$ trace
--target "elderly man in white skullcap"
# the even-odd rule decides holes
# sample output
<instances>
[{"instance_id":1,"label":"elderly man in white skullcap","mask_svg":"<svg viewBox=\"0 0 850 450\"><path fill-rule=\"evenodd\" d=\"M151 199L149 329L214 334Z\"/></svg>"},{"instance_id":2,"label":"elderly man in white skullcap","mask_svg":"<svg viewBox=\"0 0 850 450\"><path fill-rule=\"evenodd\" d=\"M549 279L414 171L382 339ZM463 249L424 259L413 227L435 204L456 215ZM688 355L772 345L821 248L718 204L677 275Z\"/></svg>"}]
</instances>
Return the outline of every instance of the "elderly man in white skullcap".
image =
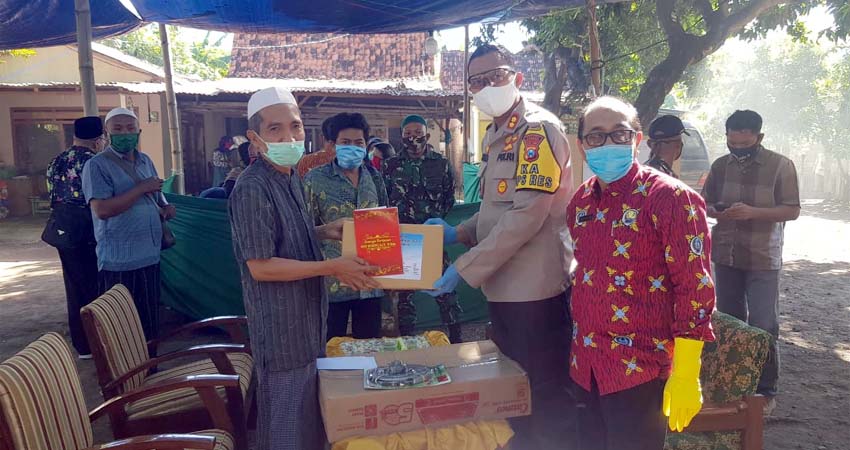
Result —
<instances>
[{"instance_id":1,"label":"elderly man in white skullcap","mask_svg":"<svg viewBox=\"0 0 850 450\"><path fill-rule=\"evenodd\" d=\"M319 244L321 239L341 239L342 221L315 227L306 212L301 181L293 169L303 154L305 134L300 112L294 97L288 90L273 87L256 92L248 102L249 129L246 135L260 156L240 176L230 198L230 215L235 256L240 266L242 287L258 381L258 450L310 450L323 448L324 434L319 408L316 358L323 354L328 306L322 276L334 276L356 289L376 288L376 282L364 273L374 269L361 259L345 257L324 261Z\"/></svg>"},{"instance_id":2,"label":"elderly man in white skullcap","mask_svg":"<svg viewBox=\"0 0 850 450\"><path fill-rule=\"evenodd\" d=\"M145 336L149 340L157 337L159 325L158 315L160 294L160 261L162 230L161 220L170 220L176 213L174 206L167 204L160 191L163 184L151 159L139 150L139 139L141 132L138 119L132 110L116 107L107 114L104 127L109 139L109 147L86 162L82 172L83 193L92 211L98 263L98 288L101 295L118 283L129 289L137 308Z\"/></svg>"}]
</instances>

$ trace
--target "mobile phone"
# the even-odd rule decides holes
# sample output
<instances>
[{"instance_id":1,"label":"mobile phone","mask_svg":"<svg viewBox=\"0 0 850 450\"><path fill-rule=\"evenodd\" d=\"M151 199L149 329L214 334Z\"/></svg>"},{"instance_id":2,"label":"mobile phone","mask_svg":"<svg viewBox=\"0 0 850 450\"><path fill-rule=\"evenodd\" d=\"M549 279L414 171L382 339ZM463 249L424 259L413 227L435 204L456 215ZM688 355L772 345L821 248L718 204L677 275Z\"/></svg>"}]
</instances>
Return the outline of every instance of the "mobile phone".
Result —
<instances>
[{"instance_id":1,"label":"mobile phone","mask_svg":"<svg viewBox=\"0 0 850 450\"><path fill-rule=\"evenodd\" d=\"M714 207L715 211L719 212L723 212L725 210L729 208L729 206L723 203L718 203L714 205Z\"/></svg>"}]
</instances>

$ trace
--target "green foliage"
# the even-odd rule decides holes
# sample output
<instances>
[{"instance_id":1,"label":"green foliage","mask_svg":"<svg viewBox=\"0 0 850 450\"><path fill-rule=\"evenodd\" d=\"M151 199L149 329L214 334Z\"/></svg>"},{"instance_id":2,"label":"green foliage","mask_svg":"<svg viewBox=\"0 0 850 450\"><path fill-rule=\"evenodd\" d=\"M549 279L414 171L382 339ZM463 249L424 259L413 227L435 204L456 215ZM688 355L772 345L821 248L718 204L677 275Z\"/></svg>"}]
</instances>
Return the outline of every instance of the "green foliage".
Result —
<instances>
[{"instance_id":1,"label":"green foliage","mask_svg":"<svg viewBox=\"0 0 850 450\"><path fill-rule=\"evenodd\" d=\"M651 0L636 0L631 2L603 4L597 8L597 18L599 37L604 62L604 91L631 100L636 98L648 72L663 59L667 52L666 38L655 17L655 3ZM547 15L525 20L522 24L535 35L532 40L543 52L556 53L559 48L580 48L588 77L590 63L587 18L587 10L582 7L554 11ZM575 85L586 85L587 81L581 84L572 79Z\"/></svg>"},{"instance_id":2,"label":"green foliage","mask_svg":"<svg viewBox=\"0 0 850 450\"><path fill-rule=\"evenodd\" d=\"M727 38L737 36L750 41L762 37L772 30L783 30L796 42L805 44L822 37L839 41L850 35L850 0L796 0L776 5L776 0L632 0L624 3L600 4L597 8L597 22L604 65L603 91L635 101L643 119L653 115L662 101L663 93L668 94L663 104L670 105L672 100L681 99L682 94L695 79L691 72L694 65L721 47ZM534 34L533 42L551 57L557 57L560 47L581 47L584 62L589 66L589 45L587 35L587 13L585 8L572 8L555 11L548 15L524 21L524 25ZM814 38L801 19L818 6L826 6L835 18L835 25ZM664 69L651 74L661 64ZM579 86L587 85L587 81L573 84Z\"/></svg>"},{"instance_id":3,"label":"green foliage","mask_svg":"<svg viewBox=\"0 0 850 450\"><path fill-rule=\"evenodd\" d=\"M229 69L230 53L220 46L224 36L213 42L211 40L211 32L207 33L205 39L201 42L190 43L180 37L180 28L168 26L172 65L176 73L187 75L194 75L204 79L218 79L226 76ZM127 54L159 66L163 66L163 59L158 25L152 24L127 34L102 41L103 44L117 49Z\"/></svg>"},{"instance_id":4,"label":"green foliage","mask_svg":"<svg viewBox=\"0 0 850 450\"><path fill-rule=\"evenodd\" d=\"M722 50L695 67L694 73L696 80L686 92L684 103L700 120L704 136L715 151L722 150L725 142L724 123L729 114L737 109L752 109L764 116L766 145L791 156L813 145L820 145L834 155L850 156L843 137L850 119L850 53L839 49L830 49L817 44L805 35L803 39L790 35L748 43L748 51Z\"/></svg>"},{"instance_id":5,"label":"green foliage","mask_svg":"<svg viewBox=\"0 0 850 450\"><path fill-rule=\"evenodd\" d=\"M17 49L15 50L0 50L0 64L6 62L1 58L5 56L22 57L30 57L35 55L37 53L31 49Z\"/></svg>"}]
</instances>

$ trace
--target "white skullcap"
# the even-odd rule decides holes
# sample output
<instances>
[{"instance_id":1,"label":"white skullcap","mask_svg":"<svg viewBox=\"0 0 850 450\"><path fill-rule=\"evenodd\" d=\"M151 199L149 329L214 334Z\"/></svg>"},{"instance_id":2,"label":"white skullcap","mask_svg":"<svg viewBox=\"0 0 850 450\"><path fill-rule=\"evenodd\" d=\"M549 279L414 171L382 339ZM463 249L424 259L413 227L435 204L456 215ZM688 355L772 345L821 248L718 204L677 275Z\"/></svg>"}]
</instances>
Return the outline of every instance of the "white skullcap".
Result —
<instances>
[{"instance_id":1,"label":"white skullcap","mask_svg":"<svg viewBox=\"0 0 850 450\"><path fill-rule=\"evenodd\" d=\"M249 99L247 112L249 119L261 110L272 105L285 104L297 105L296 99L290 91L281 87L269 87L253 94Z\"/></svg>"},{"instance_id":2,"label":"white skullcap","mask_svg":"<svg viewBox=\"0 0 850 450\"><path fill-rule=\"evenodd\" d=\"M108 122L112 117L119 116L123 115L132 117L137 120L139 119L134 112L125 108L119 107L111 110L106 116L104 123Z\"/></svg>"}]
</instances>

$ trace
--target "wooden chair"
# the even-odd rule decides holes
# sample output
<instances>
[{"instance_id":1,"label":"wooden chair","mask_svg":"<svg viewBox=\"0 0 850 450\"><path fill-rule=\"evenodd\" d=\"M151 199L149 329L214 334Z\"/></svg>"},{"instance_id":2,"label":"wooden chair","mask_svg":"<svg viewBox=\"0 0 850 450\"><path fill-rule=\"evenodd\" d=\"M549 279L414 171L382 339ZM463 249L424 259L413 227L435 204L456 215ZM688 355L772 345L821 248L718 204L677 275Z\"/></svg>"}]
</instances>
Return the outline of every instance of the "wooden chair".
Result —
<instances>
[{"instance_id":1,"label":"wooden chair","mask_svg":"<svg viewBox=\"0 0 850 450\"><path fill-rule=\"evenodd\" d=\"M237 376L219 375L197 378L189 377L129 393L124 397L117 397L87 414L80 380L71 351L60 335L49 332L12 357L0 364L0 450L223 450L235 450L231 435L220 429L213 429L190 434L141 436L101 445L93 445L91 422L109 411L124 407L129 398L143 398L148 395L178 389L193 389L203 394L207 405L214 415L216 424L226 426L230 417L220 412L224 410L223 401L214 393L218 386L238 386L239 381Z\"/></svg>"},{"instance_id":2,"label":"wooden chair","mask_svg":"<svg viewBox=\"0 0 850 450\"><path fill-rule=\"evenodd\" d=\"M233 434L238 449L247 449L247 409L252 403L254 390L252 384L253 360L245 343L246 318L234 316L207 319L184 326L156 340L146 342L136 307L128 290L119 284L81 310L83 323L97 369L97 374L104 400L109 400L141 388L147 388L190 376L196 378L215 374L238 376L239 386L217 388L216 393L224 401L233 426L225 430ZM115 436L120 438L157 432L185 432L212 427L212 417L206 413L205 405L209 400L199 391L191 389L161 391L156 395L135 398L122 409L110 409L110 419ZM224 344L202 345L151 358L162 341L205 327L220 327L225 329L233 340L241 344ZM177 361L188 359L193 361L152 373L151 370L165 363L172 365Z\"/></svg>"},{"instance_id":3,"label":"wooden chair","mask_svg":"<svg viewBox=\"0 0 850 450\"><path fill-rule=\"evenodd\" d=\"M765 398L755 393L763 366L768 356L770 336L767 332L751 326L731 316L715 311L711 317L717 342L705 344L702 356L703 365L701 375L705 404L700 412L682 433L668 433L665 450L715 449L732 450L763 450L763 411Z\"/></svg>"}]
</instances>

